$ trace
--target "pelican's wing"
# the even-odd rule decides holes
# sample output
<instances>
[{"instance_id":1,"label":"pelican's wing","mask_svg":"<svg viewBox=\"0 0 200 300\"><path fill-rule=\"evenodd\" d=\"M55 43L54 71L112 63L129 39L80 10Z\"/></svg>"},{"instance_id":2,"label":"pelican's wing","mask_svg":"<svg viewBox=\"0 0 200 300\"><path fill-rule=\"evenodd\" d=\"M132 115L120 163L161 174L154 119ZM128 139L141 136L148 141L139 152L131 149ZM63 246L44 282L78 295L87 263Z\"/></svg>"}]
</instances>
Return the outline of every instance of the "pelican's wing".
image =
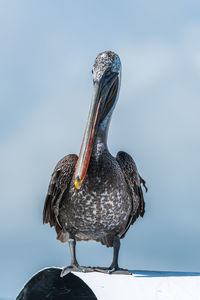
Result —
<instances>
[{"instance_id":1,"label":"pelican's wing","mask_svg":"<svg viewBox=\"0 0 200 300\"><path fill-rule=\"evenodd\" d=\"M135 163L131 156L125 152L120 151L117 155L116 159L123 173L131 194L132 198L132 211L131 211L127 225L124 231L121 236L121 238L123 238L131 225L132 225L139 216L143 217L143 216L145 212L145 204L141 184L143 185L146 191L147 191L147 186L146 188L145 182L139 174Z\"/></svg>"},{"instance_id":2,"label":"pelican's wing","mask_svg":"<svg viewBox=\"0 0 200 300\"><path fill-rule=\"evenodd\" d=\"M58 217L59 215L59 208L64 192L68 189L74 174L75 167L78 157L74 154L70 154L61 159L57 164L51 177L47 195L45 201L43 213L43 223L48 223L51 225L49 226L54 226L57 232L60 231L61 227Z\"/></svg>"}]
</instances>

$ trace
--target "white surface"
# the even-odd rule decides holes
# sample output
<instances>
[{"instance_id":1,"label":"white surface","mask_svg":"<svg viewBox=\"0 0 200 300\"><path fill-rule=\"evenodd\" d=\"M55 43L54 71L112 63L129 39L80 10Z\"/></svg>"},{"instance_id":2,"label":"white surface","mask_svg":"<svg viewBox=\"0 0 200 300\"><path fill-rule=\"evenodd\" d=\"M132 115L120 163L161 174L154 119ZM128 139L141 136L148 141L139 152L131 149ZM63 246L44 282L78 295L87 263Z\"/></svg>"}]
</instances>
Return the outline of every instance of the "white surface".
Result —
<instances>
[{"instance_id":1,"label":"white surface","mask_svg":"<svg viewBox=\"0 0 200 300\"><path fill-rule=\"evenodd\" d=\"M109 275L95 272L89 273L73 273L82 279L94 292L98 300L116 300L120 299L129 300L127 299L143 300L200 300L200 274L194 273L159 272L133 271L133 275Z\"/></svg>"}]
</instances>

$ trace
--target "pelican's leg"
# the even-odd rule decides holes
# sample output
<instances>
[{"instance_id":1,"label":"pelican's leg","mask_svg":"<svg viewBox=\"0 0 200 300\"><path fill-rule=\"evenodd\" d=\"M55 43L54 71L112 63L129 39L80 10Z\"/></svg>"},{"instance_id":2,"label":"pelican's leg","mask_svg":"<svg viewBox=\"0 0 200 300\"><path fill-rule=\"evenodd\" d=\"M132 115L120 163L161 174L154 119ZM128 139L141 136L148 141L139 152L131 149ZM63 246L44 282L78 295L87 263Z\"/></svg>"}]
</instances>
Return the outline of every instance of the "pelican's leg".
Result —
<instances>
[{"instance_id":1,"label":"pelican's leg","mask_svg":"<svg viewBox=\"0 0 200 300\"><path fill-rule=\"evenodd\" d=\"M79 265L76 258L76 242L75 238L70 237L69 240L69 245L71 257L71 265L72 267L77 266L75 267L79 266Z\"/></svg>"},{"instance_id":2,"label":"pelican's leg","mask_svg":"<svg viewBox=\"0 0 200 300\"><path fill-rule=\"evenodd\" d=\"M115 271L119 269L118 263L118 259L120 247L120 240L119 236L116 236L114 241L113 248L113 260L109 268L111 272L112 271Z\"/></svg>"},{"instance_id":3,"label":"pelican's leg","mask_svg":"<svg viewBox=\"0 0 200 300\"><path fill-rule=\"evenodd\" d=\"M131 273L126 269L119 268L118 261L119 252L120 248L120 238L119 236L115 236L115 238L113 246L113 260L109 268L102 268L100 267L94 268L96 271L110 274L123 274L130 275Z\"/></svg>"},{"instance_id":4,"label":"pelican's leg","mask_svg":"<svg viewBox=\"0 0 200 300\"><path fill-rule=\"evenodd\" d=\"M71 259L71 264L69 266L62 269L61 274L60 276L63 277L68 274L68 273L72 271L79 272L89 272L94 271L91 268L82 266L79 265L76 256L76 241L74 236L70 234L68 242L69 244Z\"/></svg>"}]
</instances>

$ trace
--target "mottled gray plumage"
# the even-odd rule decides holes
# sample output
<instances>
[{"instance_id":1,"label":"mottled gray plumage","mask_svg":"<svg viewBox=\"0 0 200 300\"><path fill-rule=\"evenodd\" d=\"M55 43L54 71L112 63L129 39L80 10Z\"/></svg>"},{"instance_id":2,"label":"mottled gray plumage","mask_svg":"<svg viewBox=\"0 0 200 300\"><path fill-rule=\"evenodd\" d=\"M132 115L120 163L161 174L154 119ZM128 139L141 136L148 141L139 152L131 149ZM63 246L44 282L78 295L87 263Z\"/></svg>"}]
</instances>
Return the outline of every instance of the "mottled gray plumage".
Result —
<instances>
[{"instance_id":1,"label":"mottled gray plumage","mask_svg":"<svg viewBox=\"0 0 200 300\"><path fill-rule=\"evenodd\" d=\"M68 155L59 161L52 175L48 191L45 202L43 214L43 222L55 227L57 234L57 238L62 242L96 240L109 247L114 246L114 258L111 267L117 270L118 266L119 238L123 238L129 228L139 216L143 217L145 210L145 206L141 184L146 188L144 180L140 177L135 163L131 156L124 152L118 152L116 158L111 155L107 147L107 134L111 116L118 97L120 85L121 64L119 58L114 52L106 51L98 55L93 66L93 72L95 95L93 105L90 111L89 117L79 159L77 155L73 154ZM75 245L71 243L72 264L77 265L74 249ZM89 161L87 170L81 182L81 177L84 171L85 161ZM74 184L76 180L81 184L79 190ZM92 142L92 150L89 159L87 155L90 148Z\"/></svg>"},{"instance_id":2,"label":"mottled gray plumage","mask_svg":"<svg viewBox=\"0 0 200 300\"><path fill-rule=\"evenodd\" d=\"M112 157L107 149L101 153L98 160L92 155L87 174L80 190L75 189L73 177L76 163L78 157L74 154L66 156L59 161L52 175L45 203L44 212L44 223L50 223L50 225L55 227L59 240L63 242L67 242L70 234L74 234L77 240L94 240L99 241L107 246L113 246L113 242L115 235L119 235L122 239L132 223L140 216L144 216L145 207L141 184L144 183L138 172L134 161L126 152L119 152L116 158Z\"/></svg>"}]
</instances>

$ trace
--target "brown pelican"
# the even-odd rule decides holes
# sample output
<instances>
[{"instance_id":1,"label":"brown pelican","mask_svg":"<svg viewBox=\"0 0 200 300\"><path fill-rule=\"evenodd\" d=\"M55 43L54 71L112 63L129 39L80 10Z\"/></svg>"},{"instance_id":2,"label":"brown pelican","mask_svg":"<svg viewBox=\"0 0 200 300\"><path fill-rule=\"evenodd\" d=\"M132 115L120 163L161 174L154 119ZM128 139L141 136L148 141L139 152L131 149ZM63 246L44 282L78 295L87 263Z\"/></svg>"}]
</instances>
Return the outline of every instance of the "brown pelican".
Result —
<instances>
[{"instance_id":1,"label":"brown pelican","mask_svg":"<svg viewBox=\"0 0 200 300\"><path fill-rule=\"evenodd\" d=\"M60 160L56 166L51 178L44 206L43 217L43 222L55 227L57 234L57 239L63 242L69 242L71 257L71 265L63 270L62 276L70 270L81 271L88 271L95 270L112 273L117 271L124 272L118 265L118 255L120 247L120 239L124 237L129 228L139 216L143 217L145 210L145 205L141 185L143 184L146 190L145 182L138 173L135 163L131 156L124 152L118 152L117 156L113 157L110 153L107 147L107 135L111 116L118 98L120 88L121 64L119 56L113 52L109 51L105 51L96 57L92 70L94 91L88 119L83 139L79 156L72 154L66 156ZM113 260L109 268L99 268L83 267L78 264L75 251L76 245L76 241L86 241L93 240L100 242L108 247L114 247Z\"/></svg>"}]
</instances>

